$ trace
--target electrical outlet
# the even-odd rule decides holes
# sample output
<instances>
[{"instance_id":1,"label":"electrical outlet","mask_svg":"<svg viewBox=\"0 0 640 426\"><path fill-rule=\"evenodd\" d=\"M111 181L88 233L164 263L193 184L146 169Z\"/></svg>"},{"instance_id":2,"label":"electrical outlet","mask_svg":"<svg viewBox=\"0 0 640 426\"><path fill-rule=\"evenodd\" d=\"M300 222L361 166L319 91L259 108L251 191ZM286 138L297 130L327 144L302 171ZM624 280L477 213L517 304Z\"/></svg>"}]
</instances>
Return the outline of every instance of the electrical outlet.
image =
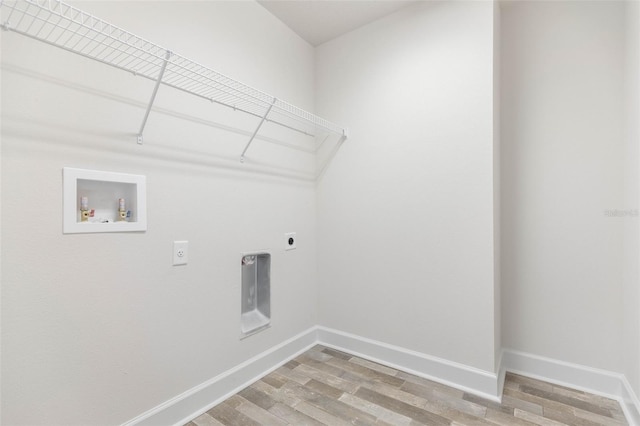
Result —
<instances>
[{"instance_id":1,"label":"electrical outlet","mask_svg":"<svg viewBox=\"0 0 640 426\"><path fill-rule=\"evenodd\" d=\"M183 265L187 264L188 260L188 241L174 241L173 248L173 265Z\"/></svg>"},{"instance_id":2,"label":"electrical outlet","mask_svg":"<svg viewBox=\"0 0 640 426\"><path fill-rule=\"evenodd\" d=\"M296 242L297 242L296 238L296 234L297 233L294 232L290 233L286 233L284 234L285 238L285 250L291 250L296 249Z\"/></svg>"}]
</instances>

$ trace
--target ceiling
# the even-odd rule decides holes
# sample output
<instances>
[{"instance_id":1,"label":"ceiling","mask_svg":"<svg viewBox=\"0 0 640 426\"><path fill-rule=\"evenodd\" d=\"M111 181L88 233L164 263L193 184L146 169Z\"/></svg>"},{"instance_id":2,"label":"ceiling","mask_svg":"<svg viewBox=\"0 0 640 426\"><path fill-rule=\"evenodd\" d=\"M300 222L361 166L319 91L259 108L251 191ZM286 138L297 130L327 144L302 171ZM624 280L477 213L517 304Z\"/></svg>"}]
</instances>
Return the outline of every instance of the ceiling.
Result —
<instances>
[{"instance_id":1,"label":"ceiling","mask_svg":"<svg viewBox=\"0 0 640 426\"><path fill-rule=\"evenodd\" d=\"M258 2L314 47L389 14L418 1L394 0L346 0L340 1L327 0L258 0Z\"/></svg>"}]
</instances>

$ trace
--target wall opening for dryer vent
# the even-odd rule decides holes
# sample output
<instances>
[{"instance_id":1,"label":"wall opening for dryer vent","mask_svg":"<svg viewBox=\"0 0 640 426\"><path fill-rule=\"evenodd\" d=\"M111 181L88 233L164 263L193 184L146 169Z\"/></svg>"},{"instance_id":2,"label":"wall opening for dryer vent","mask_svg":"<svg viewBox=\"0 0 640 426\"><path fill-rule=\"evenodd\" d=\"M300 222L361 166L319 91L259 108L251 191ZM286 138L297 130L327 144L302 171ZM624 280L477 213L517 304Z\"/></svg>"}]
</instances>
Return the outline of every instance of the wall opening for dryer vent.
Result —
<instances>
[{"instance_id":1,"label":"wall opening for dryer vent","mask_svg":"<svg viewBox=\"0 0 640 426\"><path fill-rule=\"evenodd\" d=\"M241 265L242 265L242 280L241 327L242 337L248 336L269 327L271 314L270 309L270 264L271 256L267 253L243 254Z\"/></svg>"}]
</instances>

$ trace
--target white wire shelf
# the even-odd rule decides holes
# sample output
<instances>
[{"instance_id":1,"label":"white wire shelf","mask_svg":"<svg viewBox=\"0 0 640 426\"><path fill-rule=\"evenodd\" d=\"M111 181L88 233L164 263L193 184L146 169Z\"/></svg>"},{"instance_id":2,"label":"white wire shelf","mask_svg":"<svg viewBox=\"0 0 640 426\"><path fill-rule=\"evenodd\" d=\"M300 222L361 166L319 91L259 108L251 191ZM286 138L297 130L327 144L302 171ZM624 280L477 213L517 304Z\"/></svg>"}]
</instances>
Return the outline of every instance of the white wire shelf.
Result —
<instances>
[{"instance_id":1,"label":"white wire shelf","mask_svg":"<svg viewBox=\"0 0 640 426\"><path fill-rule=\"evenodd\" d=\"M0 9L2 13L2 30L12 31L154 81L156 85L153 92L138 135L138 143L142 143L142 134L156 94L160 85L168 86L210 101L260 118L260 122L242 154L241 159L264 122L270 122L315 138L320 132L339 135L340 143L346 139L346 129L295 106L235 80L196 62L146 40L59 0L0 0Z\"/></svg>"}]
</instances>

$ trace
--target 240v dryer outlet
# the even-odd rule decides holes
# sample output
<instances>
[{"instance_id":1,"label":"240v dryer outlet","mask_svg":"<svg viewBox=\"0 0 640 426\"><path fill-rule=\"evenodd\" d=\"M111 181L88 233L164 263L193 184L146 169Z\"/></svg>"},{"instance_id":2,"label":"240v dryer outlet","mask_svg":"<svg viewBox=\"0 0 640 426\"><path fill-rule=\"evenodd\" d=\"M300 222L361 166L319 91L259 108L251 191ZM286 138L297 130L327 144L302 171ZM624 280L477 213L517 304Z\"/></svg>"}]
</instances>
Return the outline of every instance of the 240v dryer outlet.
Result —
<instances>
[{"instance_id":1,"label":"240v dryer outlet","mask_svg":"<svg viewBox=\"0 0 640 426\"><path fill-rule=\"evenodd\" d=\"M173 246L173 265L184 265L188 263L188 241L174 241Z\"/></svg>"}]
</instances>

